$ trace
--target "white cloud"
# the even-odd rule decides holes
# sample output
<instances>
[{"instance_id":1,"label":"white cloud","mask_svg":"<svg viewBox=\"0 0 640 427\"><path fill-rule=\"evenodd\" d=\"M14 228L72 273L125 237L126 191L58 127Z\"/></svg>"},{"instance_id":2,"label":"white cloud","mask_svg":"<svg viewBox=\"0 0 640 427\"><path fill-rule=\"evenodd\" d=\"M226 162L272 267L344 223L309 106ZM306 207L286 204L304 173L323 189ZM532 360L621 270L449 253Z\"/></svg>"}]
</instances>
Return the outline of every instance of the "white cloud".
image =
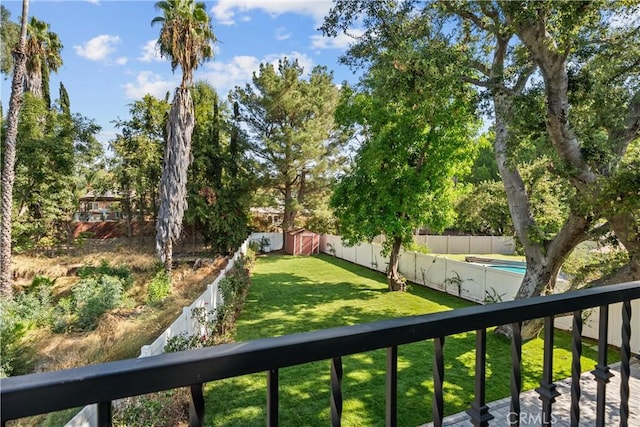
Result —
<instances>
[{"instance_id":1,"label":"white cloud","mask_svg":"<svg viewBox=\"0 0 640 427\"><path fill-rule=\"evenodd\" d=\"M135 82L127 83L121 86L125 89L126 96L131 99L139 99L148 94L150 94L158 98L164 98L167 91L171 91L179 85L179 79L175 78L171 80L163 80L161 76L150 71L140 71L136 77Z\"/></svg>"},{"instance_id":2,"label":"white cloud","mask_svg":"<svg viewBox=\"0 0 640 427\"><path fill-rule=\"evenodd\" d=\"M77 45L73 47L79 56L95 61L105 60L111 53L115 51L115 46L121 41L119 36L114 36L105 34L94 37L82 45Z\"/></svg>"},{"instance_id":3,"label":"white cloud","mask_svg":"<svg viewBox=\"0 0 640 427\"><path fill-rule=\"evenodd\" d=\"M344 50L357 40L355 39L365 33L364 31L359 29L350 30L350 34L340 33L335 37L325 37L321 35L314 35L310 37L311 41L311 47L317 49L339 49Z\"/></svg>"},{"instance_id":4,"label":"white cloud","mask_svg":"<svg viewBox=\"0 0 640 427\"><path fill-rule=\"evenodd\" d=\"M197 79L201 79L207 81L214 86L220 95L224 97L231 90L237 86L243 86L252 81L253 72L258 72L260 63L270 63L277 67L278 60L286 57L290 59L297 59L299 63L304 69L304 75L309 75L313 66L313 59L307 55L299 52L294 51L287 54L271 54L259 59L254 56L237 56L226 62L215 61L205 64L202 70L197 72Z\"/></svg>"},{"instance_id":5,"label":"white cloud","mask_svg":"<svg viewBox=\"0 0 640 427\"><path fill-rule=\"evenodd\" d=\"M275 36L277 40L281 41L286 40L290 38L292 34L287 31L285 27L278 27L275 31Z\"/></svg>"},{"instance_id":6,"label":"white cloud","mask_svg":"<svg viewBox=\"0 0 640 427\"><path fill-rule=\"evenodd\" d=\"M115 61L116 64L121 65L126 65L128 61L128 58L126 57L118 57Z\"/></svg>"},{"instance_id":7,"label":"white cloud","mask_svg":"<svg viewBox=\"0 0 640 427\"><path fill-rule=\"evenodd\" d=\"M157 39L153 39L146 42L142 49L142 53L140 57L136 58L140 61L145 62L151 62L164 61L164 58L161 57L159 50L157 47Z\"/></svg>"},{"instance_id":8,"label":"white cloud","mask_svg":"<svg viewBox=\"0 0 640 427\"><path fill-rule=\"evenodd\" d=\"M258 9L273 16L277 16L286 13L294 13L313 17L316 23L320 23L328 12L332 5L332 0L219 0L217 4L212 7L211 11L220 25L233 25L235 22L235 14L238 12L246 12L254 9Z\"/></svg>"}]
</instances>

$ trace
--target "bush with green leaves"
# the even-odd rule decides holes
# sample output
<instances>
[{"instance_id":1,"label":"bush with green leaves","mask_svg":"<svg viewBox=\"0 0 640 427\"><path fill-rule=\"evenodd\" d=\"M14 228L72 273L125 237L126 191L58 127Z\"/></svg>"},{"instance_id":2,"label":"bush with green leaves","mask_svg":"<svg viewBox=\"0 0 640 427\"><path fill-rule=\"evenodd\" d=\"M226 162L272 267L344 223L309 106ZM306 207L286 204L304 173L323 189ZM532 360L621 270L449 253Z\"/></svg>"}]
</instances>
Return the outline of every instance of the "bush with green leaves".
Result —
<instances>
[{"instance_id":1,"label":"bush with green leaves","mask_svg":"<svg viewBox=\"0 0 640 427\"><path fill-rule=\"evenodd\" d=\"M188 424L190 396L186 388L168 390L150 394L126 398L121 401L114 407L113 420L113 425L117 427L134 426L173 426L177 425Z\"/></svg>"},{"instance_id":2,"label":"bush with green leaves","mask_svg":"<svg viewBox=\"0 0 640 427\"><path fill-rule=\"evenodd\" d=\"M83 266L78 269L77 274L82 278L99 278L104 275L113 276L119 278L126 290L133 284L134 280L132 273L129 267L125 266L111 266L108 261L103 259L99 266Z\"/></svg>"},{"instance_id":3,"label":"bush with green leaves","mask_svg":"<svg viewBox=\"0 0 640 427\"><path fill-rule=\"evenodd\" d=\"M12 375L16 369L15 363L18 357L21 348L20 342L27 330L25 323L18 315L18 304L13 300L0 299L0 378Z\"/></svg>"},{"instance_id":4,"label":"bush with green leaves","mask_svg":"<svg viewBox=\"0 0 640 427\"><path fill-rule=\"evenodd\" d=\"M149 283L147 289L147 304L154 304L159 302L163 300L170 295L171 291L171 279L168 273L164 269L157 272Z\"/></svg>"},{"instance_id":5,"label":"bush with green leaves","mask_svg":"<svg viewBox=\"0 0 640 427\"><path fill-rule=\"evenodd\" d=\"M119 277L102 274L99 278L89 277L83 278L72 290L77 318L75 326L82 330L92 330L97 324L98 318L104 313L121 305L124 300L124 291L125 287L123 282Z\"/></svg>"},{"instance_id":6,"label":"bush with green leaves","mask_svg":"<svg viewBox=\"0 0 640 427\"><path fill-rule=\"evenodd\" d=\"M36 276L33 280L30 286L24 289L24 291L17 294L15 298L17 316L24 321L30 323L34 326L43 327L52 325L55 316L52 292L52 287L55 281L43 276Z\"/></svg>"},{"instance_id":7,"label":"bush with green leaves","mask_svg":"<svg viewBox=\"0 0 640 427\"><path fill-rule=\"evenodd\" d=\"M218 344L227 340L244 303L250 283L250 272L255 262L255 252L248 250L246 255L241 257L235 262L234 266L219 283L219 287L224 303L213 309L206 307L199 307L192 309L191 317L196 321L198 333L194 334L181 333L169 338L164 348L164 352L172 352L204 347Z\"/></svg>"}]
</instances>

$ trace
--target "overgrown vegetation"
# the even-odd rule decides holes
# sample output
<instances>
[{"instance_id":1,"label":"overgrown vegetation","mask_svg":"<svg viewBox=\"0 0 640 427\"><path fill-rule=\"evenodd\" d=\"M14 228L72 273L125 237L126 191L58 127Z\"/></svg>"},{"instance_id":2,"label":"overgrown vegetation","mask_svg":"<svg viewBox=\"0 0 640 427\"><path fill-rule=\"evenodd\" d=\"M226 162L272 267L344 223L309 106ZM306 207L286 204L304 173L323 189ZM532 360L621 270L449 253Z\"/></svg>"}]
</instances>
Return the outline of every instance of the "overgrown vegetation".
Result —
<instances>
[{"instance_id":1,"label":"overgrown vegetation","mask_svg":"<svg viewBox=\"0 0 640 427\"><path fill-rule=\"evenodd\" d=\"M220 290L223 296L224 304L214 309L206 307L197 307L193 309L191 314L196 323L197 332L193 334L181 333L170 338L164 348L165 352L174 352L217 345L231 340L236 320L242 309L250 284L250 274L255 261L255 251L248 250L247 255L239 258L233 267L219 283ZM190 396L184 388L128 398L118 404L114 413L114 426L138 425L171 426L179 425L187 419Z\"/></svg>"},{"instance_id":2,"label":"overgrown vegetation","mask_svg":"<svg viewBox=\"0 0 640 427\"><path fill-rule=\"evenodd\" d=\"M147 304L154 304L164 300L171 292L171 279L169 275L163 270L159 270L154 276L149 283L147 289Z\"/></svg>"}]
</instances>

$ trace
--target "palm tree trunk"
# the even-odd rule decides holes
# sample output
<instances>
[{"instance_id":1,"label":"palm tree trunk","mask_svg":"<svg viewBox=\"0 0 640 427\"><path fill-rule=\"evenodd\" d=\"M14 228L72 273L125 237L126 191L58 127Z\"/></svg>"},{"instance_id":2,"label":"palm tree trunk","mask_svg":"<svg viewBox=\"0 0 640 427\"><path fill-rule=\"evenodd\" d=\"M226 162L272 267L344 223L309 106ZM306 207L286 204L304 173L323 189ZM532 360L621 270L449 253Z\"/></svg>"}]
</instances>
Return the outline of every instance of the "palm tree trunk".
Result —
<instances>
[{"instance_id":1,"label":"palm tree trunk","mask_svg":"<svg viewBox=\"0 0 640 427\"><path fill-rule=\"evenodd\" d=\"M28 0L23 0L22 8L21 29L20 39L13 53L14 57L14 70L7 122L7 126L5 142L4 163L2 173L2 201L1 205L2 217L0 236L0 295L5 298L12 298L13 294L11 270L11 233L12 219L13 187L15 179L15 166L16 148L19 113L23 98L23 83L26 65L25 45L26 41L28 8L29 4Z\"/></svg>"},{"instance_id":2,"label":"palm tree trunk","mask_svg":"<svg viewBox=\"0 0 640 427\"><path fill-rule=\"evenodd\" d=\"M165 269L170 273L172 254L172 244L178 240L181 234L183 218L187 205L186 190L187 172L191 159L191 140L193 129L195 124L193 104L189 89L180 86L176 91L167 126L167 143L165 149L163 168L159 191L160 203L156 225L156 251L158 255L165 264Z\"/></svg>"}]
</instances>

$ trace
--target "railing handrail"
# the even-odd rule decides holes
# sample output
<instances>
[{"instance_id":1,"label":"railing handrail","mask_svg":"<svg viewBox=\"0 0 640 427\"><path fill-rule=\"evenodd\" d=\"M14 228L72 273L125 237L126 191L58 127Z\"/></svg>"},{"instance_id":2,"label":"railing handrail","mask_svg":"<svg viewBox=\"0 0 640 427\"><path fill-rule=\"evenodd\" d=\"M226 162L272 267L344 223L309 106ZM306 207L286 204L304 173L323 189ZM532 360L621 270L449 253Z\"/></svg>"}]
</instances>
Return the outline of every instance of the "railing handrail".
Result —
<instances>
[{"instance_id":1,"label":"railing handrail","mask_svg":"<svg viewBox=\"0 0 640 427\"><path fill-rule=\"evenodd\" d=\"M125 360L59 371L5 378L0 381L0 392L3 421L94 403L111 401L120 398L170 389L300 364L323 360L491 327L597 307L640 298L640 281L587 289L560 294L464 308L429 314L399 318L250 341L134 359Z\"/></svg>"}]
</instances>

